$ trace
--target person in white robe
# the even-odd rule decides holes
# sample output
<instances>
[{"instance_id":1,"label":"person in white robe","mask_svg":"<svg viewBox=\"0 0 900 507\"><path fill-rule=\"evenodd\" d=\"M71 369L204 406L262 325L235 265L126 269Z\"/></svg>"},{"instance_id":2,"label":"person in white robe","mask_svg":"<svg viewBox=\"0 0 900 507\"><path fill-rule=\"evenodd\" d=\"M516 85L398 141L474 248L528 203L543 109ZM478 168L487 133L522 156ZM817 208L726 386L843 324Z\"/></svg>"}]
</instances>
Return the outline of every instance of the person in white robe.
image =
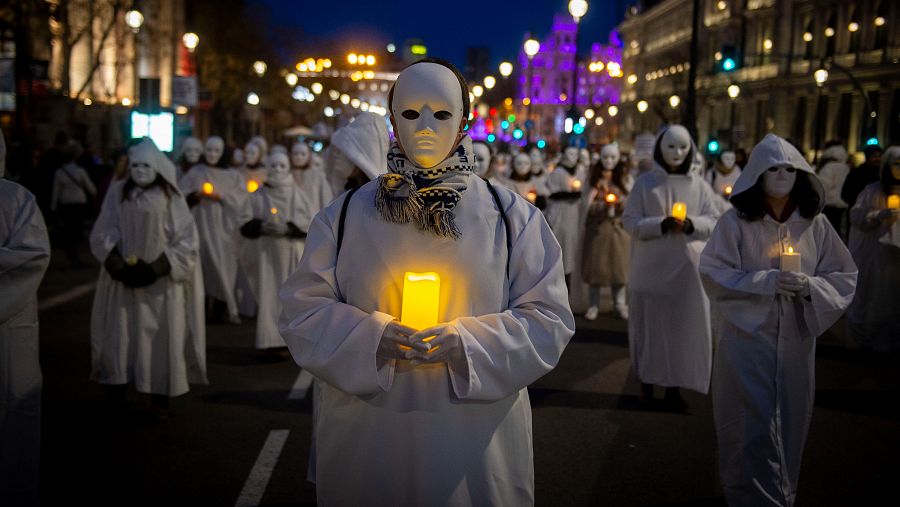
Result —
<instances>
[{"instance_id":1,"label":"person in white robe","mask_svg":"<svg viewBox=\"0 0 900 507\"><path fill-rule=\"evenodd\" d=\"M333 193L324 170L318 167L312 167L312 153L309 145L304 142L297 142L291 148L290 156L291 166L291 174L296 184L300 189L310 207L309 211L314 215L333 200Z\"/></svg>"},{"instance_id":2,"label":"person in white robe","mask_svg":"<svg viewBox=\"0 0 900 507\"><path fill-rule=\"evenodd\" d=\"M251 141L246 144L243 150L244 163L239 170L244 179L246 186L248 192L253 193L266 181L267 173L262 153L262 149L258 143Z\"/></svg>"},{"instance_id":3,"label":"person in white robe","mask_svg":"<svg viewBox=\"0 0 900 507\"><path fill-rule=\"evenodd\" d=\"M633 370L641 383L641 401L652 401L654 385L666 387L665 400L672 409L681 411L687 408L678 388L685 387L706 395L709 389L711 362L711 343L708 299L703 289L697 268L700 253L716 222L715 194L699 174L692 170L696 148L686 128L672 124L658 135L655 146L653 170L638 177L627 200L623 214L623 225L632 238L632 252L628 278L629 342ZM673 205L677 202L685 205L685 219L673 217Z\"/></svg>"},{"instance_id":4,"label":"person in white robe","mask_svg":"<svg viewBox=\"0 0 900 507\"><path fill-rule=\"evenodd\" d=\"M133 384L137 392L151 394L151 409L155 418L166 419L169 412L168 399L188 392L190 383L207 384L202 276L199 264L198 234L192 215L175 181L176 168L148 137L128 151L129 175L127 179L114 182L108 192L90 238L92 254L102 263L91 315L91 337L92 379L104 386L110 402L121 409L128 384Z\"/></svg>"},{"instance_id":5,"label":"person in white robe","mask_svg":"<svg viewBox=\"0 0 900 507\"><path fill-rule=\"evenodd\" d=\"M314 218L299 267L287 280L281 292L283 311L279 327L297 363L322 381L321 405L316 416L316 488L322 505L534 505L534 487L530 406L526 387L553 368L574 331L574 320L567 302L560 248L541 212L505 188L496 188L498 204L484 180L475 177L471 140L463 132L468 95L464 79L447 64L430 59L414 63L399 75L388 102L398 137L387 157L389 173L337 199ZM405 272L433 272L440 278L437 299L427 302L437 326L418 329L402 323L416 318L402 310ZM341 213L347 199L345 220L341 226ZM509 220L509 238L503 216Z\"/></svg>"},{"instance_id":6,"label":"person in white robe","mask_svg":"<svg viewBox=\"0 0 900 507\"><path fill-rule=\"evenodd\" d=\"M0 132L0 505L39 505L39 475L41 432L41 406L42 376L39 361L39 339L37 291L50 260L50 246L46 227L34 196L21 185L2 178L5 173L6 147L4 137Z\"/></svg>"},{"instance_id":7,"label":"person in white robe","mask_svg":"<svg viewBox=\"0 0 900 507\"><path fill-rule=\"evenodd\" d=\"M580 256L581 240L584 210L582 195L582 189L588 189L588 167L579 162L579 148L568 145L563 152L563 156L546 178L545 184L548 195L547 205L544 212L549 223L563 251L563 264L566 276L567 285L571 290L570 277Z\"/></svg>"},{"instance_id":8,"label":"person in white robe","mask_svg":"<svg viewBox=\"0 0 900 507\"><path fill-rule=\"evenodd\" d=\"M268 173L266 183L250 197L254 217L240 228L244 239L245 250L252 250L252 255L242 255L242 266L247 275L258 305L255 345L257 349L275 349L287 347L277 328L281 305L277 297L280 286L297 265L302 255L306 236L312 216L305 196L295 184L291 175L289 157L283 154L272 154L267 161Z\"/></svg>"},{"instance_id":9,"label":"person in white robe","mask_svg":"<svg viewBox=\"0 0 900 507\"><path fill-rule=\"evenodd\" d=\"M863 189L850 212L850 237L849 248L859 269L859 279L855 298L847 313L848 328L851 336L864 350L882 353L900 351L900 219L900 199L893 197L896 202L892 207L889 202L892 196L900 196L900 146L889 147L882 157L880 181L870 184Z\"/></svg>"},{"instance_id":10,"label":"person in white robe","mask_svg":"<svg viewBox=\"0 0 900 507\"><path fill-rule=\"evenodd\" d=\"M195 165L200 163L204 148L203 143L197 138L192 136L187 138L182 142L181 155L178 161L176 175L179 180Z\"/></svg>"},{"instance_id":11,"label":"person in white robe","mask_svg":"<svg viewBox=\"0 0 900 507\"><path fill-rule=\"evenodd\" d=\"M221 313L225 313L229 322L235 323L240 322L235 290L238 266L238 249L239 227L248 221L251 215L248 193L241 172L224 167L222 159L225 144L220 137L214 136L207 140L204 156L205 163L197 165L177 183L185 197L194 217L200 240L200 263L203 271L206 294L211 300L213 320L218 320ZM224 302L224 312L221 307Z\"/></svg>"},{"instance_id":12,"label":"person in white robe","mask_svg":"<svg viewBox=\"0 0 900 507\"><path fill-rule=\"evenodd\" d=\"M838 321L853 297L857 270L847 249L822 212L826 199L824 188L807 162L790 143L770 133L752 150L748 163L733 189L732 200L734 207L721 218L701 255L700 269L715 311L717 342L713 383L713 405L719 455L720 475L729 506L790 506L795 504L801 459L813 411L816 338ZM789 257L797 259L792 266Z\"/></svg>"},{"instance_id":13,"label":"person in white robe","mask_svg":"<svg viewBox=\"0 0 900 507\"><path fill-rule=\"evenodd\" d=\"M382 116L368 112L360 112L353 122L337 130L332 137L331 144L328 149L326 174L334 196L338 196L346 190L359 186L375 178L384 172L384 163L389 144L389 138L385 121Z\"/></svg>"},{"instance_id":14,"label":"person in white robe","mask_svg":"<svg viewBox=\"0 0 900 507\"><path fill-rule=\"evenodd\" d=\"M546 196L541 196L538 192L538 182L532 170L532 160L526 153L519 153L513 157L512 170L509 178L504 179L505 186L530 202L540 209L543 209L546 205Z\"/></svg>"}]
</instances>

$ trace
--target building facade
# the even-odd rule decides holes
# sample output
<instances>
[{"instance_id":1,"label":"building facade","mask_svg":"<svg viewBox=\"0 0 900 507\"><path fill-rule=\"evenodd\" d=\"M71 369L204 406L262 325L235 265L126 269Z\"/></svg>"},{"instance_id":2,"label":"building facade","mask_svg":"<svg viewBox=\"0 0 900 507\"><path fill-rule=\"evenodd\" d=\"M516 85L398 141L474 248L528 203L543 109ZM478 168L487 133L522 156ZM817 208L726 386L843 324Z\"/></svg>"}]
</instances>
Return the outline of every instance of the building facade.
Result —
<instances>
[{"instance_id":1,"label":"building facade","mask_svg":"<svg viewBox=\"0 0 900 507\"><path fill-rule=\"evenodd\" d=\"M900 4L892 0L851 1L847 0L699 0L700 18L697 54L693 60L696 67L696 126L699 145L715 139L721 146L749 149L769 131L791 140L812 159L829 139L841 140L851 153L859 153L868 144L888 145L900 142ZM694 0L665 0L645 9L632 8L619 28L625 46L622 65L627 78L622 94L622 140L627 143L636 133L655 132L663 123L684 121L691 56L692 17Z\"/></svg>"}]
</instances>

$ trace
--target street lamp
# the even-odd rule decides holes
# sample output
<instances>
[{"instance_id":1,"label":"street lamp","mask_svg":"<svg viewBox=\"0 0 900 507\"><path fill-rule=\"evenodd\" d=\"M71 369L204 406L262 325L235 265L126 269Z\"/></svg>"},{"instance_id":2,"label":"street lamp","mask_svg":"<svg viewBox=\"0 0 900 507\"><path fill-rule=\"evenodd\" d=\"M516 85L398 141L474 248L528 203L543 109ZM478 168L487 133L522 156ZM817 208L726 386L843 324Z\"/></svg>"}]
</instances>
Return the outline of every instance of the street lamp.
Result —
<instances>
[{"instance_id":1,"label":"street lamp","mask_svg":"<svg viewBox=\"0 0 900 507\"><path fill-rule=\"evenodd\" d=\"M578 47L579 25L580 20L586 13L588 9L588 4L586 0L570 0L568 4L568 9L576 24L575 31L575 42L572 74L571 97L571 108L569 114L570 117L574 117L576 113L577 94Z\"/></svg>"},{"instance_id":2,"label":"street lamp","mask_svg":"<svg viewBox=\"0 0 900 507\"><path fill-rule=\"evenodd\" d=\"M499 67L499 71L502 77L506 78L510 76L513 71L513 64L507 61L505 61L500 63Z\"/></svg>"},{"instance_id":3,"label":"street lamp","mask_svg":"<svg viewBox=\"0 0 900 507\"><path fill-rule=\"evenodd\" d=\"M730 109L730 142L732 150L735 146L735 124L736 100L741 91L739 86L735 84L732 84L727 87L727 93L731 100Z\"/></svg>"},{"instance_id":4,"label":"street lamp","mask_svg":"<svg viewBox=\"0 0 900 507\"><path fill-rule=\"evenodd\" d=\"M130 27L134 33L138 33L144 21L144 17L141 12L135 9L131 9L125 13L125 19L126 25Z\"/></svg>"},{"instance_id":5,"label":"street lamp","mask_svg":"<svg viewBox=\"0 0 900 507\"><path fill-rule=\"evenodd\" d=\"M568 4L568 8L569 12L573 17L577 24L584 15L585 15L588 9L588 5L587 1L583 0L570 0Z\"/></svg>"},{"instance_id":6,"label":"street lamp","mask_svg":"<svg viewBox=\"0 0 900 507\"><path fill-rule=\"evenodd\" d=\"M614 117L617 115L618 111L618 107L614 105L610 105L608 108L608 113L610 117Z\"/></svg>"},{"instance_id":7,"label":"street lamp","mask_svg":"<svg viewBox=\"0 0 900 507\"><path fill-rule=\"evenodd\" d=\"M290 72L285 75L285 79L286 83L290 86L294 86L296 85L298 81L298 76L295 74Z\"/></svg>"},{"instance_id":8,"label":"street lamp","mask_svg":"<svg viewBox=\"0 0 900 507\"><path fill-rule=\"evenodd\" d=\"M825 82L827 81L829 74L827 70L823 68L820 68L814 72L814 78L817 86L822 87Z\"/></svg>"},{"instance_id":9,"label":"street lamp","mask_svg":"<svg viewBox=\"0 0 900 507\"><path fill-rule=\"evenodd\" d=\"M479 98L482 96L484 92L484 88L480 85L475 85L472 87L472 91L473 95L477 98Z\"/></svg>"},{"instance_id":10,"label":"street lamp","mask_svg":"<svg viewBox=\"0 0 900 507\"><path fill-rule=\"evenodd\" d=\"M641 100L637 102L636 106L638 111L642 114L646 112L649 106L648 102L645 100Z\"/></svg>"},{"instance_id":11,"label":"street lamp","mask_svg":"<svg viewBox=\"0 0 900 507\"><path fill-rule=\"evenodd\" d=\"M485 77L483 81L484 87L488 90L492 89L496 84L496 78L490 75L489 75Z\"/></svg>"},{"instance_id":12,"label":"street lamp","mask_svg":"<svg viewBox=\"0 0 900 507\"><path fill-rule=\"evenodd\" d=\"M193 53L199 44L199 37L196 33L188 32L183 35L182 40L183 43L190 53Z\"/></svg>"},{"instance_id":13,"label":"street lamp","mask_svg":"<svg viewBox=\"0 0 900 507\"><path fill-rule=\"evenodd\" d=\"M524 43L524 50L529 59L533 58L540 50L540 42L530 36ZM511 70L511 63L510 65L510 72Z\"/></svg>"},{"instance_id":14,"label":"street lamp","mask_svg":"<svg viewBox=\"0 0 900 507\"><path fill-rule=\"evenodd\" d=\"M671 108L676 109L680 103L680 97L676 94L674 94L670 96L668 100Z\"/></svg>"},{"instance_id":15,"label":"street lamp","mask_svg":"<svg viewBox=\"0 0 900 507\"><path fill-rule=\"evenodd\" d=\"M527 104L523 98L523 103L529 108L528 112L530 112L530 105L533 100L533 57L540 51L540 44L537 40L530 36L524 43L524 50L528 58L528 87ZM531 129L528 129L528 140L530 143L531 135ZM526 116L530 116L527 113Z\"/></svg>"},{"instance_id":16,"label":"street lamp","mask_svg":"<svg viewBox=\"0 0 900 507\"><path fill-rule=\"evenodd\" d=\"M246 101L249 105L254 106L258 105L260 103L260 99L258 95L254 92L250 92L247 96Z\"/></svg>"},{"instance_id":17,"label":"street lamp","mask_svg":"<svg viewBox=\"0 0 900 507\"><path fill-rule=\"evenodd\" d=\"M314 82L310 87L311 91L316 95L319 95L323 90L323 86L322 84L318 82Z\"/></svg>"},{"instance_id":18,"label":"street lamp","mask_svg":"<svg viewBox=\"0 0 900 507\"><path fill-rule=\"evenodd\" d=\"M741 91L739 86L735 84L731 85L727 87L727 92L728 96L732 99L736 99L740 94Z\"/></svg>"},{"instance_id":19,"label":"street lamp","mask_svg":"<svg viewBox=\"0 0 900 507\"><path fill-rule=\"evenodd\" d=\"M263 77L267 69L267 66L265 62L257 60L251 65L254 71L259 77Z\"/></svg>"}]
</instances>

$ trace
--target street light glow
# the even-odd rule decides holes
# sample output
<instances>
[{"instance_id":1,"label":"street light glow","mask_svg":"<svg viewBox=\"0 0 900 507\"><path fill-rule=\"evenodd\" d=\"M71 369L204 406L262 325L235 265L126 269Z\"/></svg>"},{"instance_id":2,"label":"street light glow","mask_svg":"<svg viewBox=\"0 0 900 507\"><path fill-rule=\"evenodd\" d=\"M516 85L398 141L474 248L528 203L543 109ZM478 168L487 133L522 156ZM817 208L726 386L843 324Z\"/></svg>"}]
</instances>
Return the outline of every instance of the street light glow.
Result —
<instances>
[{"instance_id":1,"label":"street light glow","mask_svg":"<svg viewBox=\"0 0 900 507\"><path fill-rule=\"evenodd\" d=\"M483 95L484 91L483 87L480 85L474 85L472 88L472 92L475 97L479 98Z\"/></svg>"},{"instance_id":2,"label":"street light glow","mask_svg":"<svg viewBox=\"0 0 900 507\"><path fill-rule=\"evenodd\" d=\"M568 4L568 8L569 12L573 17L577 23L586 13L588 9L588 4L586 0L570 0Z\"/></svg>"},{"instance_id":3,"label":"street light glow","mask_svg":"<svg viewBox=\"0 0 900 507\"><path fill-rule=\"evenodd\" d=\"M341 103L345 104L345 105L350 103L350 98L348 94L342 94L341 93L340 98Z\"/></svg>"},{"instance_id":4,"label":"street light glow","mask_svg":"<svg viewBox=\"0 0 900 507\"><path fill-rule=\"evenodd\" d=\"M260 99L258 95L254 92L250 92L247 96L246 100L249 105L255 106L259 104L260 103Z\"/></svg>"},{"instance_id":5,"label":"street light glow","mask_svg":"<svg viewBox=\"0 0 900 507\"><path fill-rule=\"evenodd\" d=\"M182 37L182 41L183 45L187 48L189 52L193 52L199 44L199 37L196 33L190 32L186 32Z\"/></svg>"},{"instance_id":6,"label":"street light glow","mask_svg":"<svg viewBox=\"0 0 900 507\"><path fill-rule=\"evenodd\" d=\"M285 80L288 85L290 86L294 86L296 85L298 81L298 77L296 74L292 73L287 73L285 76Z\"/></svg>"},{"instance_id":7,"label":"street light glow","mask_svg":"<svg viewBox=\"0 0 900 507\"><path fill-rule=\"evenodd\" d=\"M366 64L369 66L374 66L376 62L376 59L374 55L367 55L366 58Z\"/></svg>"},{"instance_id":8,"label":"street light glow","mask_svg":"<svg viewBox=\"0 0 900 507\"><path fill-rule=\"evenodd\" d=\"M822 67L814 72L814 79L818 86L821 86L827 81L829 74L827 70Z\"/></svg>"},{"instance_id":9,"label":"street light glow","mask_svg":"<svg viewBox=\"0 0 900 507\"><path fill-rule=\"evenodd\" d=\"M674 94L669 97L669 101L670 107L674 109L677 108L680 103L680 97L676 94Z\"/></svg>"},{"instance_id":10,"label":"street light glow","mask_svg":"<svg viewBox=\"0 0 900 507\"><path fill-rule=\"evenodd\" d=\"M315 94L317 95L323 92L323 86L322 84L318 82L314 82L310 87L311 91Z\"/></svg>"},{"instance_id":11,"label":"street light glow","mask_svg":"<svg viewBox=\"0 0 900 507\"><path fill-rule=\"evenodd\" d=\"M601 116L597 116L595 119L595 125L599 126L603 125L604 121L603 117Z\"/></svg>"},{"instance_id":12,"label":"street light glow","mask_svg":"<svg viewBox=\"0 0 900 507\"><path fill-rule=\"evenodd\" d=\"M530 58L534 57L540 50L540 42L533 38L528 38L524 43L524 50L527 56Z\"/></svg>"},{"instance_id":13,"label":"street light glow","mask_svg":"<svg viewBox=\"0 0 900 507\"><path fill-rule=\"evenodd\" d=\"M723 0L719 0L716 5L718 10L722 11L726 9L727 7L727 3Z\"/></svg>"},{"instance_id":14,"label":"street light glow","mask_svg":"<svg viewBox=\"0 0 900 507\"><path fill-rule=\"evenodd\" d=\"M636 75L637 74L630 74L627 79L627 82L630 84L634 84L636 83L638 79Z\"/></svg>"},{"instance_id":15,"label":"street light glow","mask_svg":"<svg viewBox=\"0 0 900 507\"><path fill-rule=\"evenodd\" d=\"M496 78L490 75L489 75L484 78L483 83L484 83L484 87L489 90L493 88L496 84Z\"/></svg>"},{"instance_id":16,"label":"street light glow","mask_svg":"<svg viewBox=\"0 0 900 507\"><path fill-rule=\"evenodd\" d=\"M361 101L357 98L353 98L350 102L351 107L355 108L359 108L360 104L361 106Z\"/></svg>"},{"instance_id":17,"label":"street light glow","mask_svg":"<svg viewBox=\"0 0 900 507\"><path fill-rule=\"evenodd\" d=\"M264 75L267 69L267 66L265 62L258 60L251 65L254 71L260 78Z\"/></svg>"},{"instance_id":18,"label":"street light glow","mask_svg":"<svg viewBox=\"0 0 900 507\"><path fill-rule=\"evenodd\" d=\"M388 44L387 44L386 48L389 53L393 53L396 51L396 47L395 44L391 43L390 43Z\"/></svg>"},{"instance_id":19,"label":"street light glow","mask_svg":"<svg viewBox=\"0 0 900 507\"><path fill-rule=\"evenodd\" d=\"M874 24L879 27L885 25L886 21L886 19L882 16L877 16L874 20Z\"/></svg>"},{"instance_id":20,"label":"street light glow","mask_svg":"<svg viewBox=\"0 0 900 507\"><path fill-rule=\"evenodd\" d=\"M803 40L806 42L811 42L813 39L813 34L810 32L805 32L803 35Z\"/></svg>"},{"instance_id":21,"label":"street light glow","mask_svg":"<svg viewBox=\"0 0 900 507\"><path fill-rule=\"evenodd\" d=\"M338 100L340 96L340 92L337 92L339 91L331 89L328 94L330 99L333 100Z\"/></svg>"},{"instance_id":22,"label":"street light glow","mask_svg":"<svg viewBox=\"0 0 900 507\"><path fill-rule=\"evenodd\" d=\"M505 61L500 63L499 67L499 71L501 75L505 78L510 76L513 71L513 64L507 61Z\"/></svg>"},{"instance_id":23,"label":"street light glow","mask_svg":"<svg viewBox=\"0 0 900 507\"><path fill-rule=\"evenodd\" d=\"M587 108L584 112L584 117L589 120L592 119L595 115L595 113L593 109Z\"/></svg>"},{"instance_id":24,"label":"street light glow","mask_svg":"<svg viewBox=\"0 0 900 507\"><path fill-rule=\"evenodd\" d=\"M139 30L142 25L144 21L144 17L142 13L137 10L133 9L126 12L125 19L126 25L130 27L135 33Z\"/></svg>"},{"instance_id":25,"label":"street light glow","mask_svg":"<svg viewBox=\"0 0 900 507\"><path fill-rule=\"evenodd\" d=\"M848 31L853 32L854 32L858 31L859 27L859 24L856 22L850 22L848 26Z\"/></svg>"},{"instance_id":26,"label":"street light glow","mask_svg":"<svg viewBox=\"0 0 900 507\"><path fill-rule=\"evenodd\" d=\"M327 117L333 117L334 115L334 109L330 106L326 106L323 111L324 115Z\"/></svg>"},{"instance_id":27,"label":"street light glow","mask_svg":"<svg viewBox=\"0 0 900 507\"><path fill-rule=\"evenodd\" d=\"M642 113L646 112L649 106L648 102L645 100L641 100L637 102L636 106L639 112Z\"/></svg>"},{"instance_id":28,"label":"street light glow","mask_svg":"<svg viewBox=\"0 0 900 507\"><path fill-rule=\"evenodd\" d=\"M827 37L831 37L835 35L835 31L833 27L826 27L825 31L824 32L826 36Z\"/></svg>"},{"instance_id":29,"label":"street light glow","mask_svg":"<svg viewBox=\"0 0 900 507\"><path fill-rule=\"evenodd\" d=\"M350 53L347 56L347 62L354 65L357 64L358 58L356 54L354 53Z\"/></svg>"},{"instance_id":30,"label":"street light glow","mask_svg":"<svg viewBox=\"0 0 900 507\"><path fill-rule=\"evenodd\" d=\"M728 95L731 99L734 99L738 97L741 91L739 86L735 84L732 84L727 87L727 91Z\"/></svg>"},{"instance_id":31,"label":"street light glow","mask_svg":"<svg viewBox=\"0 0 900 507\"><path fill-rule=\"evenodd\" d=\"M614 105L610 105L608 109L608 113L610 117L615 117L618 113L618 107Z\"/></svg>"}]
</instances>

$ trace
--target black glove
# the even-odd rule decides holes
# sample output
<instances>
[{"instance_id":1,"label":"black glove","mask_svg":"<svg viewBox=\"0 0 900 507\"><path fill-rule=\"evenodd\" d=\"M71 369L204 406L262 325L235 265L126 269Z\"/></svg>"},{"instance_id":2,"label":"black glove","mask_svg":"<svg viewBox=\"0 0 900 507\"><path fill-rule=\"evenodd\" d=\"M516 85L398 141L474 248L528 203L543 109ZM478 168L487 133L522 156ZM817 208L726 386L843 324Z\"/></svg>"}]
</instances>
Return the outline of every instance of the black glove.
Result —
<instances>
[{"instance_id":1,"label":"black glove","mask_svg":"<svg viewBox=\"0 0 900 507\"><path fill-rule=\"evenodd\" d=\"M685 218L683 222L683 227L684 233L689 235L693 233L695 229L692 222L689 218Z\"/></svg>"},{"instance_id":2,"label":"black glove","mask_svg":"<svg viewBox=\"0 0 900 507\"><path fill-rule=\"evenodd\" d=\"M122 282L124 273L127 267L128 267L125 260L119 252L117 247L114 247L104 262L104 266L112 279Z\"/></svg>"},{"instance_id":3,"label":"black glove","mask_svg":"<svg viewBox=\"0 0 900 507\"><path fill-rule=\"evenodd\" d=\"M243 236L250 239L258 239L262 234L262 219L252 219L241 227L240 231Z\"/></svg>"},{"instance_id":4,"label":"black glove","mask_svg":"<svg viewBox=\"0 0 900 507\"><path fill-rule=\"evenodd\" d=\"M167 276L171 271L171 266L164 252L156 260L149 264L149 266L157 279Z\"/></svg>"},{"instance_id":5,"label":"black glove","mask_svg":"<svg viewBox=\"0 0 900 507\"><path fill-rule=\"evenodd\" d=\"M540 210L542 210L546 208L547 204L547 198L548 197L540 195L536 197L535 202L535 206Z\"/></svg>"},{"instance_id":6,"label":"black glove","mask_svg":"<svg viewBox=\"0 0 900 507\"><path fill-rule=\"evenodd\" d=\"M287 237L293 239L302 239L306 238L307 234L294 224L290 222L287 222Z\"/></svg>"},{"instance_id":7,"label":"black glove","mask_svg":"<svg viewBox=\"0 0 900 507\"><path fill-rule=\"evenodd\" d=\"M662 234L670 233L678 229L682 225L678 220L673 217L665 217L661 223Z\"/></svg>"},{"instance_id":8,"label":"black glove","mask_svg":"<svg viewBox=\"0 0 900 507\"><path fill-rule=\"evenodd\" d=\"M128 286L132 288L141 288L150 285L156 281L157 277L150 265L144 261L139 259L135 265L126 267L125 275L123 281Z\"/></svg>"},{"instance_id":9,"label":"black glove","mask_svg":"<svg viewBox=\"0 0 900 507\"><path fill-rule=\"evenodd\" d=\"M191 208L195 206L200 202L200 198L197 192L192 192L194 193L191 193L186 196L186 200L189 207L191 207Z\"/></svg>"},{"instance_id":10,"label":"black glove","mask_svg":"<svg viewBox=\"0 0 900 507\"><path fill-rule=\"evenodd\" d=\"M581 191L574 191L572 192L558 192L554 193L549 196L550 199L559 200L575 200L581 197Z\"/></svg>"}]
</instances>

